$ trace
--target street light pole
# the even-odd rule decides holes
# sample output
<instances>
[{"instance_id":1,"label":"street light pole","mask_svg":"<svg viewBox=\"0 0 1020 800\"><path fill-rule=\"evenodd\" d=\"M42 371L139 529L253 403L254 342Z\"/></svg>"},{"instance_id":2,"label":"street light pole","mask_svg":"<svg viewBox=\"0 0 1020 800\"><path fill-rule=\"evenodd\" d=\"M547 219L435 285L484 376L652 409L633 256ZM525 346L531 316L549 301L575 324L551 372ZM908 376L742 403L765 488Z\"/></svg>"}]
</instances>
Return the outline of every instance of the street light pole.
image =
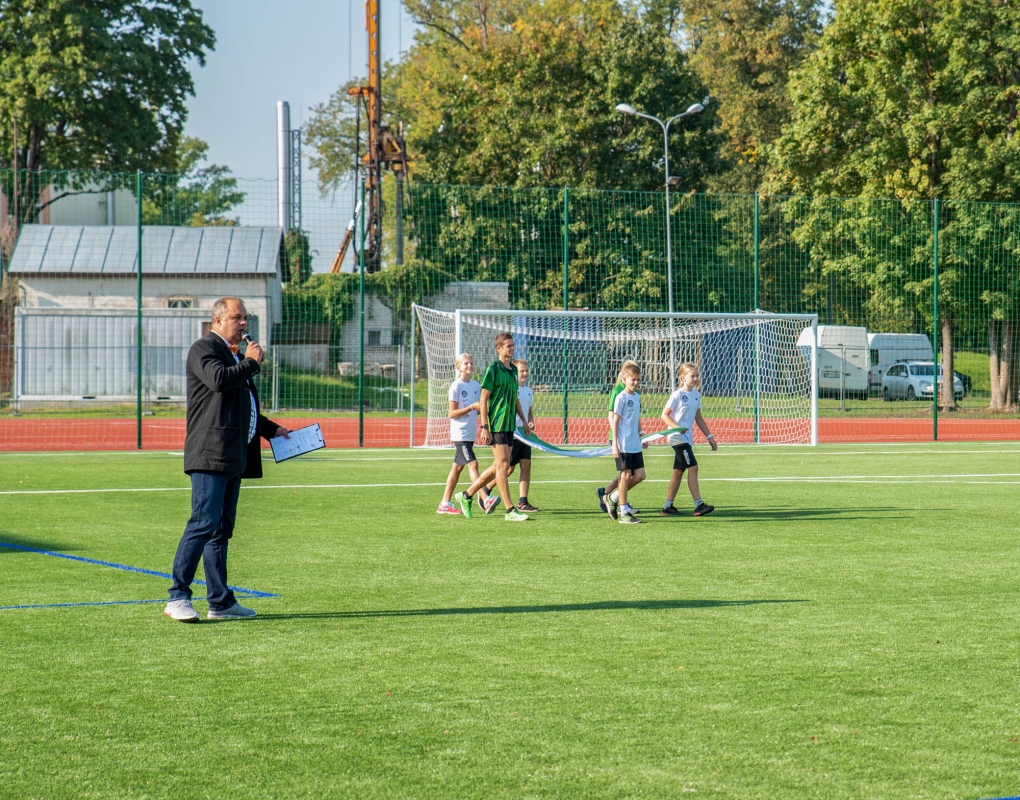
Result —
<instances>
[{"instance_id":1,"label":"street light pole","mask_svg":"<svg viewBox=\"0 0 1020 800\"><path fill-rule=\"evenodd\" d=\"M640 117L657 123L662 129L664 137L665 195L665 206L667 249L667 273L668 311L671 316L674 312L673 267L671 232L671 219L669 193L671 180L669 166L669 145L668 138L670 125L685 117L703 112L710 99L707 95L701 103L693 103L682 113L674 116L665 122L657 117L639 112L630 105L622 103L616 106L616 110L621 113ZM676 367L675 344L673 333L673 320L670 316L670 377L671 389L675 387L675 371Z\"/></svg>"}]
</instances>

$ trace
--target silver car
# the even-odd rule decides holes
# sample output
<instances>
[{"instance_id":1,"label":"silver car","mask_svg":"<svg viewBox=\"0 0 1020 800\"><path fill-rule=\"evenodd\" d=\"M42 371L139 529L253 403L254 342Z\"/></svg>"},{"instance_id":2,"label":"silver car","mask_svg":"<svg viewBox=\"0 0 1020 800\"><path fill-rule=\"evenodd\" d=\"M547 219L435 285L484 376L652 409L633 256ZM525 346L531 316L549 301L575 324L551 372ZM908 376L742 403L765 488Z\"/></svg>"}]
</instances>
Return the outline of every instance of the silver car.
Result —
<instances>
[{"instance_id":1,"label":"silver car","mask_svg":"<svg viewBox=\"0 0 1020 800\"><path fill-rule=\"evenodd\" d=\"M934 362L906 361L894 364L887 370L882 382L882 394L884 400L903 399L909 400L922 399L931 399L933 392L933 377L935 370ZM965 395L962 381L954 373L954 395L957 400ZM938 372L940 383L943 375L942 364L938 364Z\"/></svg>"}]
</instances>

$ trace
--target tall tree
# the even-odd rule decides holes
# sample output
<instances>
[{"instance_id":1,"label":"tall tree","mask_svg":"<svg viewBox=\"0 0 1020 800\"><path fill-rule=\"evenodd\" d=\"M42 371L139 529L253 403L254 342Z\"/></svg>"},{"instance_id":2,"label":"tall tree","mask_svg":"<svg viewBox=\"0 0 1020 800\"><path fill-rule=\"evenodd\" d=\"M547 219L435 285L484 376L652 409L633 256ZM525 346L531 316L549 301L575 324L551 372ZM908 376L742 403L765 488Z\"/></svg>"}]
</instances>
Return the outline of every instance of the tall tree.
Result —
<instances>
[{"instance_id":1,"label":"tall tree","mask_svg":"<svg viewBox=\"0 0 1020 800\"><path fill-rule=\"evenodd\" d=\"M704 95L704 88L687 63L682 48L650 20L609 0L522 2L438 2L418 0L407 7L426 28L402 64L389 68L385 84L393 87L383 106L390 123L402 120L416 178L425 182L515 186L562 185L608 188L656 188L662 185L662 140L654 128L614 111L617 104L625 101L650 114L670 116ZM309 142L318 150L318 166L332 176L348 174L353 166L353 107L343 87L328 104L318 107L309 128ZM692 119L672 140L674 171L683 176L684 189L699 189L720 168L715 150L720 138L712 132L715 110Z\"/></svg>"},{"instance_id":2,"label":"tall tree","mask_svg":"<svg viewBox=\"0 0 1020 800\"><path fill-rule=\"evenodd\" d=\"M152 0L142 3L131 0L0 0L0 151L3 163L10 164L13 117L19 118L19 166L30 173L19 204L23 221L35 216L42 187L36 177L42 170L119 171L171 169L187 113L186 98L195 92L189 66L192 59L201 65L216 41L212 30L203 23L201 11L192 7L190 0Z\"/></svg>"},{"instance_id":3,"label":"tall tree","mask_svg":"<svg viewBox=\"0 0 1020 800\"><path fill-rule=\"evenodd\" d=\"M757 191L767 171L767 147L780 135L782 127L789 119L791 107L787 91L789 76L815 47L821 29L822 17L818 0L670 0L680 13L683 27L679 31L689 49L691 66L718 104L719 125L725 136L722 153L729 169L711 180L712 188L723 192L753 193ZM662 8L664 23L673 29L675 17Z\"/></svg>"},{"instance_id":4,"label":"tall tree","mask_svg":"<svg viewBox=\"0 0 1020 800\"><path fill-rule=\"evenodd\" d=\"M184 135L179 141L171 163L172 173L165 175L146 176L143 191L143 220L147 224L205 226L237 225L237 219L225 215L244 201L245 195L237 186L237 180L226 166L206 163L209 146L204 140Z\"/></svg>"},{"instance_id":5,"label":"tall tree","mask_svg":"<svg viewBox=\"0 0 1020 800\"><path fill-rule=\"evenodd\" d=\"M999 0L851 0L837 5L835 21L824 31L819 48L791 80L792 120L773 150L774 168L768 182L772 191L931 200L1020 200L1020 170L1016 170L1019 143L1015 134L1020 77L1020 8ZM977 282L965 279L970 260L957 247L940 267L939 302L943 365L947 386L952 386L954 328L963 310L982 300L973 292ZM923 314L932 307L933 274L917 260L918 271L908 283ZM964 223L959 213L943 218L939 232L951 237L951 225ZM957 407L951 390L943 393L942 404L947 410Z\"/></svg>"}]
</instances>

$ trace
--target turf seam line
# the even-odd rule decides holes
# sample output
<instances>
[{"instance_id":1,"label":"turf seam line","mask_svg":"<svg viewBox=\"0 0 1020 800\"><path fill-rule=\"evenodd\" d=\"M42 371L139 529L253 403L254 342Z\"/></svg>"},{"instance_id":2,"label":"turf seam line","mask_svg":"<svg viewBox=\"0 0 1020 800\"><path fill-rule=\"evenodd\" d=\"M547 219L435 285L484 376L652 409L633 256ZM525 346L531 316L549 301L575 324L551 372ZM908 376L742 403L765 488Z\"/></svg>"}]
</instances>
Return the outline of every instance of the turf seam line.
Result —
<instances>
[{"instance_id":1,"label":"turf seam line","mask_svg":"<svg viewBox=\"0 0 1020 800\"><path fill-rule=\"evenodd\" d=\"M0 547L59 558L82 563L101 566L156 577L172 580L173 576L167 573L110 562L62 553L23 546L4 542L0 542ZM278 597L278 595L242 587L228 586L231 590L250 597L263 598ZM193 582L198 585L206 586L206 581L197 580Z\"/></svg>"}]
</instances>

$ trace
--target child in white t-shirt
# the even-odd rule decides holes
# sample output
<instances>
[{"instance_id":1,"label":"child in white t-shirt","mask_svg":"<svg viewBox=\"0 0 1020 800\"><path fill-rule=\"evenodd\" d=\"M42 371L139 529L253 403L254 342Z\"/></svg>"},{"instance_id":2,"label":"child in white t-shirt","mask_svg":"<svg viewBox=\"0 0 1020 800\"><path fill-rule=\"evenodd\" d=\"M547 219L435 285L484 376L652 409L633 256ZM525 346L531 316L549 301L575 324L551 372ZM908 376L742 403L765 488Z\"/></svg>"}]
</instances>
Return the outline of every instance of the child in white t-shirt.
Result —
<instances>
[{"instance_id":1,"label":"child in white t-shirt","mask_svg":"<svg viewBox=\"0 0 1020 800\"><path fill-rule=\"evenodd\" d=\"M641 375L639 366L627 364L622 370L625 389L616 397L611 415L612 427L612 451L619 474L618 489L610 494L611 504L608 509L611 517L616 517L617 501L619 505L618 522L626 524L634 524L640 522L628 500L628 491L645 479L645 473L642 450L646 447L641 440L640 397L637 393Z\"/></svg>"},{"instance_id":2,"label":"child in white t-shirt","mask_svg":"<svg viewBox=\"0 0 1020 800\"><path fill-rule=\"evenodd\" d=\"M668 439L675 452L673 471L668 488L664 507L660 513L664 516L681 516L673 504L685 471L688 476L687 482L695 506L693 515L697 517L711 513L715 508L701 500L698 479L698 465L692 450L692 431L695 423L706 437L713 451L717 450L717 444L701 414L701 398L699 390L700 371L696 364L688 362L681 366L678 378L678 388L669 398L662 412L661 419L670 428L685 427L687 432L671 434Z\"/></svg>"},{"instance_id":3,"label":"child in white t-shirt","mask_svg":"<svg viewBox=\"0 0 1020 800\"><path fill-rule=\"evenodd\" d=\"M478 413L481 388L477 381L472 379L474 368L473 358L464 352L455 359L457 378L451 385L449 392L450 437L455 449L455 458L447 480L443 499L437 509L437 514L461 514L460 510L450 502L463 468L467 466L472 482L479 477L478 463L473 451L473 444L476 438ZM490 513L499 501L484 488L478 495L479 504L486 513Z\"/></svg>"}]
</instances>

